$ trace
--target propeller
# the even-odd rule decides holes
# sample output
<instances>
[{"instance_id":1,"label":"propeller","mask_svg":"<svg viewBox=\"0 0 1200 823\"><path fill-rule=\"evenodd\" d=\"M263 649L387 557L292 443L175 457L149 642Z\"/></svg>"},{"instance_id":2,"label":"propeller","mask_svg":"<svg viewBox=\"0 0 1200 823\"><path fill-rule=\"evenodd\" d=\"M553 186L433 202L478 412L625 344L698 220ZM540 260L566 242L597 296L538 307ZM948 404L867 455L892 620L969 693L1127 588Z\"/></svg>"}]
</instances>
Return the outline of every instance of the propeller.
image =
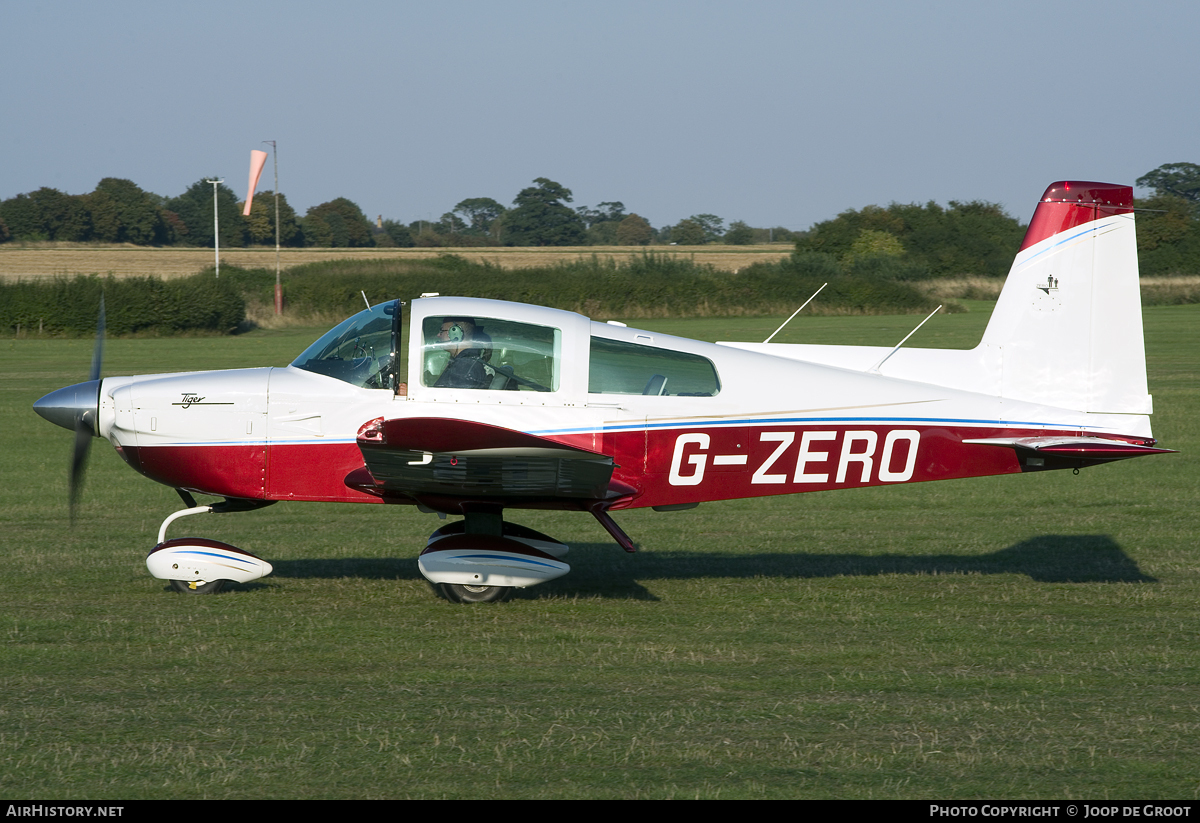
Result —
<instances>
[{"instance_id":1,"label":"propeller","mask_svg":"<svg viewBox=\"0 0 1200 823\"><path fill-rule=\"evenodd\" d=\"M96 383L97 401L94 407L77 415L74 424L75 435L69 474L69 502L70 522L74 526L78 501L82 490L92 438L98 434L98 418L100 379L106 324L104 298L101 294L96 336L88 382Z\"/></svg>"}]
</instances>

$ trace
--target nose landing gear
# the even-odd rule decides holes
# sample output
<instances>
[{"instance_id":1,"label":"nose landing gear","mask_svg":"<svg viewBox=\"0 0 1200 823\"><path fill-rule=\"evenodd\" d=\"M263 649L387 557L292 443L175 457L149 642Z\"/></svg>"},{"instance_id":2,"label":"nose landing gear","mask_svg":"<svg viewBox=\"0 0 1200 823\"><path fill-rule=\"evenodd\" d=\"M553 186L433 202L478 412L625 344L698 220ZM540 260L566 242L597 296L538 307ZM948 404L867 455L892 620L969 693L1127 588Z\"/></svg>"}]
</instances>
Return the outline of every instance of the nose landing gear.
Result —
<instances>
[{"instance_id":1,"label":"nose landing gear","mask_svg":"<svg viewBox=\"0 0 1200 823\"><path fill-rule=\"evenodd\" d=\"M223 589L227 581L249 582L270 574L273 570L271 564L251 553L229 544L204 538L191 537L166 540L166 532L169 525L176 520L186 516L205 513L223 513L260 508L275 501L240 500L229 499L214 505L196 506L194 498L186 491L177 490L189 508L172 513L164 521L159 529L158 543L146 557L147 568L153 576L168 581L174 591L185 594L216 594Z\"/></svg>"}]
</instances>

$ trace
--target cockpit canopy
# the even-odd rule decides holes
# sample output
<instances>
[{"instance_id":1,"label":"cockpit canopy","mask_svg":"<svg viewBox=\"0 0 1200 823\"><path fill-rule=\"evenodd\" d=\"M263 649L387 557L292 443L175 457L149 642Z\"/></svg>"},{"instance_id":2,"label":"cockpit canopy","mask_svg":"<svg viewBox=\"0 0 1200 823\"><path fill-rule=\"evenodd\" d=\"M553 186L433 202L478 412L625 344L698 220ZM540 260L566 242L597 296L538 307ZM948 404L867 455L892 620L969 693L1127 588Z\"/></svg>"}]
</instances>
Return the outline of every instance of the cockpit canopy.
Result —
<instances>
[{"instance_id":1,"label":"cockpit canopy","mask_svg":"<svg viewBox=\"0 0 1200 823\"><path fill-rule=\"evenodd\" d=\"M721 382L712 359L688 349L708 345L593 322L572 312L486 299L437 297L413 302L412 345L402 344L401 301L389 301L352 316L325 334L297 357L292 366L370 389L386 389L413 397L414 390L433 400L445 390L469 389L506 392L495 401L508 403L518 397L507 392L539 392L537 404L581 402L584 395L636 395L710 397L720 394Z\"/></svg>"},{"instance_id":2,"label":"cockpit canopy","mask_svg":"<svg viewBox=\"0 0 1200 823\"><path fill-rule=\"evenodd\" d=\"M290 365L300 369L333 377L363 388L386 389L396 390L395 362L399 344L400 301L395 300L378 305L354 315L333 328L301 353Z\"/></svg>"}]
</instances>

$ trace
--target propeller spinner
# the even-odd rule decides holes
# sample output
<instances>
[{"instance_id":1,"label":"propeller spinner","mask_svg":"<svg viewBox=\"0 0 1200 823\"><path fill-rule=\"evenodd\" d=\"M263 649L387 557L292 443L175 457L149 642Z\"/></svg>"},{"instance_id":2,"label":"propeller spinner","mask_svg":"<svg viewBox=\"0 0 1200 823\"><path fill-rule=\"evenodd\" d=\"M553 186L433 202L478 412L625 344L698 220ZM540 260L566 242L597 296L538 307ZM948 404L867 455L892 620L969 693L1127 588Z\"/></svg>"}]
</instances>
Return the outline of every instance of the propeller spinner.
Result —
<instances>
[{"instance_id":1,"label":"propeller spinner","mask_svg":"<svg viewBox=\"0 0 1200 823\"><path fill-rule=\"evenodd\" d=\"M100 305L92 362L88 381L59 389L46 395L34 403L33 409L45 419L55 424L74 431L75 435L70 466L69 483L69 507L72 524L83 484L92 437L99 436L99 395L101 384L100 374L103 356L103 347L105 328L105 309L102 295Z\"/></svg>"}]
</instances>

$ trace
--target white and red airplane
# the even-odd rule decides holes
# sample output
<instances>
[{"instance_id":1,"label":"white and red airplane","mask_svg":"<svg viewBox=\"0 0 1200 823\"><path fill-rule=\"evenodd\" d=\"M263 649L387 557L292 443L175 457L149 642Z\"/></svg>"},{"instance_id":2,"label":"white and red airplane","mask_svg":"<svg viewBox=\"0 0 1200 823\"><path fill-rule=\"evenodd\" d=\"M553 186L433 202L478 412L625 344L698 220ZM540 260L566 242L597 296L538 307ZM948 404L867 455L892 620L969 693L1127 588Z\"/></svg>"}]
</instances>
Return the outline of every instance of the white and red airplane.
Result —
<instances>
[{"instance_id":1,"label":"white and red airplane","mask_svg":"<svg viewBox=\"0 0 1200 823\"><path fill-rule=\"evenodd\" d=\"M94 362L92 380L53 392L34 404L38 414L77 433L76 468L92 435L108 439L128 464L153 480L176 488L189 507L166 518L146 565L181 591L212 592L229 580L246 582L271 572L269 563L228 544L201 538L165 539L174 519L194 513L244 511L282 500L402 504L463 519L435 531L419 560L420 571L452 601L481 603L565 574L566 545L503 519L506 508L589 511L627 552L635 547L610 514L623 508L686 509L705 501L1089 466L1162 451L1151 437L1131 187L1099 183L1059 181L1043 194L980 344L971 350L701 342L594 321L573 312L493 300L434 296L403 303L397 299L360 312L325 334L287 367L102 378ZM191 492L227 498L214 506L196 506Z\"/></svg>"}]
</instances>

